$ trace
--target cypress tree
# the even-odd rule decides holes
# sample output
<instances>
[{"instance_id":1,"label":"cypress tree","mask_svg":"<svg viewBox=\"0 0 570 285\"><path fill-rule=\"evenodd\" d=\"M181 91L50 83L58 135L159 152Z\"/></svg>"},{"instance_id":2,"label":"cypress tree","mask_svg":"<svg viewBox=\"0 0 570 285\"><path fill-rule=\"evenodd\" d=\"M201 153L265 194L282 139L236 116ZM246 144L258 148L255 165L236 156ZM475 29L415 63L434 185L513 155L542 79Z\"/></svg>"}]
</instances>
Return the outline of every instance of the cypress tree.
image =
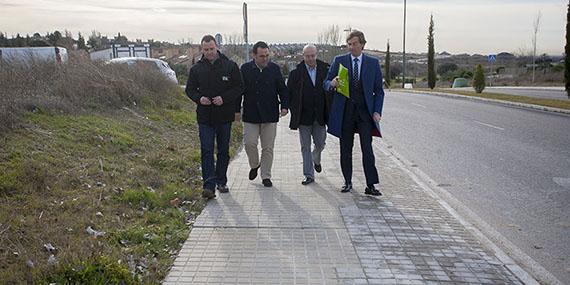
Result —
<instances>
[{"instance_id":1,"label":"cypress tree","mask_svg":"<svg viewBox=\"0 0 570 285\"><path fill-rule=\"evenodd\" d=\"M485 77L483 69L481 65L482 64L478 64L475 69L473 81L473 88L475 89L476 93L482 93L482 92L485 88Z\"/></svg>"},{"instance_id":2,"label":"cypress tree","mask_svg":"<svg viewBox=\"0 0 570 285\"><path fill-rule=\"evenodd\" d=\"M434 37L434 30L433 13L430 18L429 30L428 35L428 85L430 89L434 89L436 84L435 61L434 56L435 58Z\"/></svg>"},{"instance_id":3,"label":"cypress tree","mask_svg":"<svg viewBox=\"0 0 570 285\"><path fill-rule=\"evenodd\" d=\"M387 48L385 60L385 66L384 64L385 69L384 76L386 83L387 86L390 86L391 84L390 58L390 48L389 39L387 43Z\"/></svg>"},{"instance_id":4,"label":"cypress tree","mask_svg":"<svg viewBox=\"0 0 570 285\"><path fill-rule=\"evenodd\" d=\"M564 50L565 55L564 62L564 77L566 80L566 93L568 94L568 98L570 98L570 56L569 58L570 52L570 2L569 0L568 6L568 10L566 13L566 46Z\"/></svg>"}]
</instances>

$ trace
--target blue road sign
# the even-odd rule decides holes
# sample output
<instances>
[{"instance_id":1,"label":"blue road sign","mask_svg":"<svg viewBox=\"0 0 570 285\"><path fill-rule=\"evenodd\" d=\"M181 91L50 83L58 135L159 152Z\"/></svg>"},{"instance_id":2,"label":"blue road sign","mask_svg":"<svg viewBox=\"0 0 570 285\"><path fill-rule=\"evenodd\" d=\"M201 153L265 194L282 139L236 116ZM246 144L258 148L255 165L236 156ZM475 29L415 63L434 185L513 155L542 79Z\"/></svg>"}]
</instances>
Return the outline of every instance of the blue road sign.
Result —
<instances>
[{"instance_id":1,"label":"blue road sign","mask_svg":"<svg viewBox=\"0 0 570 285\"><path fill-rule=\"evenodd\" d=\"M492 63L496 62L496 56L498 55L494 54L490 54L489 56L488 54L488 61Z\"/></svg>"}]
</instances>

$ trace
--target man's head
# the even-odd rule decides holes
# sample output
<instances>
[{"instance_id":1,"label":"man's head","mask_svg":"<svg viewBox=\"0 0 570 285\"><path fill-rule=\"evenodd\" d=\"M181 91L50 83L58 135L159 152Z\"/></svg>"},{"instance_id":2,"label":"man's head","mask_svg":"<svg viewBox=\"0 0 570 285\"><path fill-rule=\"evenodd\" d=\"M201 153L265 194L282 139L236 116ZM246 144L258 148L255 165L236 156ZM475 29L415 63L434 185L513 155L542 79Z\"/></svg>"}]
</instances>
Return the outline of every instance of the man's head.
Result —
<instances>
[{"instance_id":1,"label":"man's head","mask_svg":"<svg viewBox=\"0 0 570 285\"><path fill-rule=\"evenodd\" d=\"M255 43L252 49L253 55L254 60L257 65L262 68L266 67L269 61L269 48L268 46L265 42L261 41L257 41L259 42Z\"/></svg>"},{"instance_id":2,"label":"man's head","mask_svg":"<svg viewBox=\"0 0 570 285\"><path fill-rule=\"evenodd\" d=\"M315 45L311 44L307 44L303 49L303 57L306 64L311 67L316 67L317 51L317 49Z\"/></svg>"},{"instance_id":3,"label":"man's head","mask_svg":"<svg viewBox=\"0 0 570 285\"><path fill-rule=\"evenodd\" d=\"M346 39L348 48L353 56L357 57L361 55L362 51L363 50L366 43L365 37L363 33L361 31L355 30L350 33Z\"/></svg>"},{"instance_id":4,"label":"man's head","mask_svg":"<svg viewBox=\"0 0 570 285\"><path fill-rule=\"evenodd\" d=\"M211 62L215 61L218 57L218 50L216 41L214 37L210 35L206 35L202 38L201 43L201 47L202 53L205 58Z\"/></svg>"}]
</instances>

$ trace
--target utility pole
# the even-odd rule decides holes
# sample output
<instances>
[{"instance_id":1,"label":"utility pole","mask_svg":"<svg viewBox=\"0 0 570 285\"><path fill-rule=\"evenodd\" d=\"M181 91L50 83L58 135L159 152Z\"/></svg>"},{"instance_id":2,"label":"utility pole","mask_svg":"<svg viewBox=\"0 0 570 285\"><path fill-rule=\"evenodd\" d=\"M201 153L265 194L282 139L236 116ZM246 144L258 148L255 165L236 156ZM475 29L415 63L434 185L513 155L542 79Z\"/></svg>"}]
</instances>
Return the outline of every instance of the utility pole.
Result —
<instances>
[{"instance_id":1,"label":"utility pole","mask_svg":"<svg viewBox=\"0 0 570 285\"><path fill-rule=\"evenodd\" d=\"M536 57L537 36L540 25L541 15L542 17L541 11L539 11L533 25L533 47L532 66L532 82L534 85L535 79Z\"/></svg>"},{"instance_id":2,"label":"utility pole","mask_svg":"<svg viewBox=\"0 0 570 285\"><path fill-rule=\"evenodd\" d=\"M405 50L406 36L406 0L404 0L404 14L403 33L403 60L402 83L402 88L406 87L405 86L406 68L406 54Z\"/></svg>"},{"instance_id":3,"label":"utility pole","mask_svg":"<svg viewBox=\"0 0 570 285\"><path fill-rule=\"evenodd\" d=\"M249 53L248 34L248 26L247 7L247 3L244 2L243 5L243 20L244 22L243 33L245 44L245 62L248 62L249 60Z\"/></svg>"}]
</instances>

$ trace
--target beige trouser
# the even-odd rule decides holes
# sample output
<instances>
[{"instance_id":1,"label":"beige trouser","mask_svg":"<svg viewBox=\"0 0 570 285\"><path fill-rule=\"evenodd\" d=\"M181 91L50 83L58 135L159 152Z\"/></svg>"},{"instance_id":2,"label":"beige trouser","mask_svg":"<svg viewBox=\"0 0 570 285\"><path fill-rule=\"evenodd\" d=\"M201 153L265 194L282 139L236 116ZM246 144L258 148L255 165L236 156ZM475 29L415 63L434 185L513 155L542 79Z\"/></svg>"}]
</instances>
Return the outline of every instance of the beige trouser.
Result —
<instances>
[{"instance_id":1,"label":"beige trouser","mask_svg":"<svg viewBox=\"0 0 570 285\"><path fill-rule=\"evenodd\" d=\"M267 123L257 124L244 122L244 140L245 150L248 157L250 168L254 168L261 166L260 170L262 179L271 179L271 170L273 162L273 151L276 135L277 123ZM258 141L261 141L261 163L260 160L258 150Z\"/></svg>"}]
</instances>

